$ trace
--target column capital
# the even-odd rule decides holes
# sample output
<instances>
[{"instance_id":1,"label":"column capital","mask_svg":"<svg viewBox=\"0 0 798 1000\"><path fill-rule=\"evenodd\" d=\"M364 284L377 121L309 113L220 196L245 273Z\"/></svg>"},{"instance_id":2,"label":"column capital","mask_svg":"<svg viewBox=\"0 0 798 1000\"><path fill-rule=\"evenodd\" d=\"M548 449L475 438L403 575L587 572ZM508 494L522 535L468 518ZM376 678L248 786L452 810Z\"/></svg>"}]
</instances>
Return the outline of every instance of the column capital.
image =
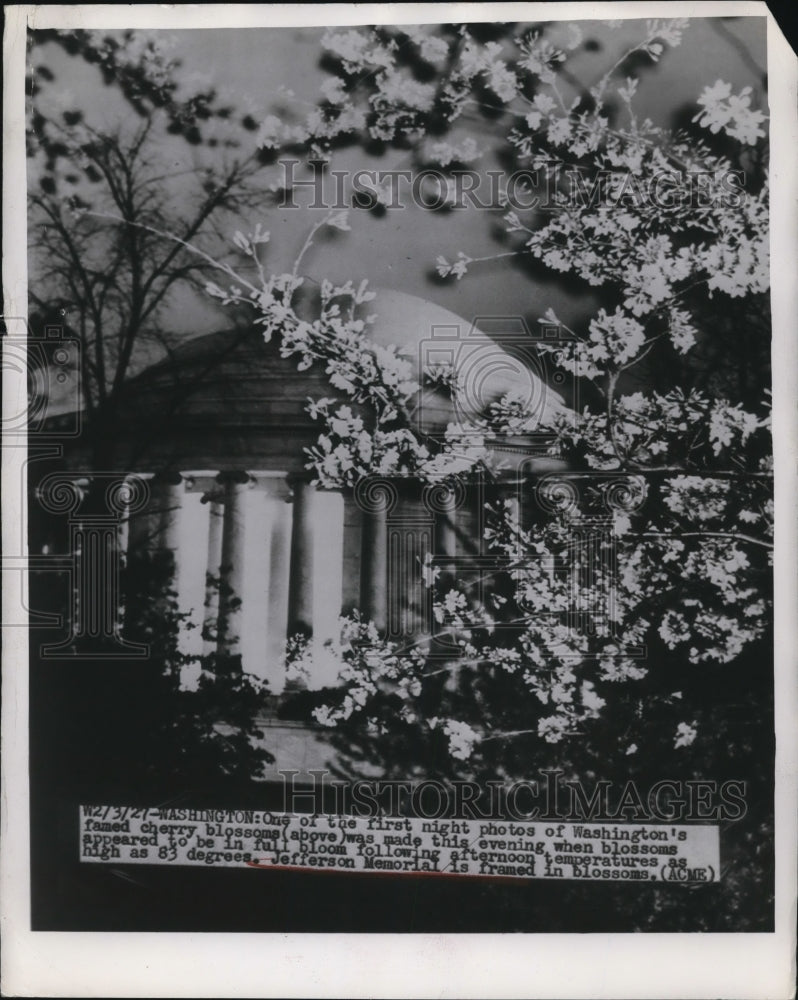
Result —
<instances>
[{"instance_id":1,"label":"column capital","mask_svg":"<svg viewBox=\"0 0 798 1000\"><path fill-rule=\"evenodd\" d=\"M291 472L286 476L285 480L291 490L305 486L310 486L313 477L311 472Z\"/></svg>"},{"instance_id":2,"label":"column capital","mask_svg":"<svg viewBox=\"0 0 798 1000\"><path fill-rule=\"evenodd\" d=\"M174 469L168 468L160 470L153 474L152 479L153 484L173 485L174 486L184 483L184 478L181 472Z\"/></svg>"},{"instance_id":3,"label":"column capital","mask_svg":"<svg viewBox=\"0 0 798 1000\"><path fill-rule=\"evenodd\" d=\"M241 470L223 470L218 473L216 477L216 482L223 486L232 485L242 485L254 483L253 477L248 472Z\"/></svg>"},{"instance_id":4,"label":"column capital","mask_svg":"<svg viewBox=\"0 0 798 1000\"><path fill-rule=\"evenodd\" d=\"M244 502L244 494L247 487L252 481L248 474L239 472L222 473L216 478L224 488L224 510L222 526L220 577L223 586L220 592L217 633L217 653L226 657L240 656L241 631L244 576L246 506Z\"/></svg>"}]
</instances>

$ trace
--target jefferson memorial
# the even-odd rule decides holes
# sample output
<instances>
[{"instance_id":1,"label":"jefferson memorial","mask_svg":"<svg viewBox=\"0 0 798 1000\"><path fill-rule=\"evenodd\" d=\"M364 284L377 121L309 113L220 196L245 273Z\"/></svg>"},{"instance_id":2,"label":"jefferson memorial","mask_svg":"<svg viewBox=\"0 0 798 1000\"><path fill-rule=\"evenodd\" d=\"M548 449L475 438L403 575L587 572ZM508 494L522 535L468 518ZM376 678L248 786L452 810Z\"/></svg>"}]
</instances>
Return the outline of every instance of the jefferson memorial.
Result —
<instances>
[{"instance_id":1,"label":"jefferson memorial","mask_svg":"<svg viewBox=\"0 0 798 1000\"><path fill-rule=\"evenodd\" d=\"M184 652L198 656L209 651L202 625L217 620L213 642L219 652L240 657L243 669L265 681L277 696L287 684L283 662L286 637L302 631L320 652L335 633L339 614L357 610L391 640L432 631L421 572L424 559L478 558L481 497L471 489L426 487L414 481L365 481L352 491L314 488L305 450L317 442L321 425L307 413L308 400L336 394L318 365L303 372L254 326L192 337L126 382L110 469L96 470L80 436L65 446L62 458L36 483L31 465L31 486L40 488L48 477L71 477L77 483L102 475L136 480L138 501L121 510L114 524L115 544L125 559L140 551L168 551L174 555L173 590L191 625L179 639ZM486 317L469 321L423 299L398 291L380 291L372 306L378 317L370 333L376 344L401 346L421 366L442 361L452 365L464 390L458 395L426 388L417 408L424 433L441 434L450 422L482 412L488 404L511 392L540 421L565 407L561 396L545 383L533 332L519 319ZM547 457L545 433L523 440L495 440L510 499L523 477L562 468L560 461ZM31 510L31 554L61 550L54 515ZM312 688L335 682L335 665L314 654L314 674L302 682ZM240 600L224 612L219 606L219 580ZM73 541L82 537L79 511ZM183 683L192 685L191 668L187 668Z\"/></svg>"}]
</instances>

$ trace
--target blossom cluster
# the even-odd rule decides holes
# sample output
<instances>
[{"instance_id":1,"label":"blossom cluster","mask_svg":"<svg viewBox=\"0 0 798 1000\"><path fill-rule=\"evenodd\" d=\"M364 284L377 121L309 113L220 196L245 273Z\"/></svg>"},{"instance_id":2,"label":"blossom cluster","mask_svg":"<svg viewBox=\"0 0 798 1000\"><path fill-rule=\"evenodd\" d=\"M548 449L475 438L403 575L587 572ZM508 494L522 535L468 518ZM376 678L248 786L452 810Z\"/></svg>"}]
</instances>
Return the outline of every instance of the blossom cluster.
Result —
<instances>
[{"instance_id":1,"label":"blossom cluster","mask_svg":"<svg viewBox=\"0 0 798 1000\"><path fill-rule=\"evenodd\" d=\"M673 367L690 363L708 335L693 305L698 295L745 299L763 292L769 283L767 182L741 187L726 199L652 198L659 177L675 175L698 192L703 177L718 189L735 164L706 143L671 134L637 111L637 79L616 72L633 53L656 62L681 42L686 20L646 20L640 40L585 95L570 87L563 69L583 41L578 26L565 25L482 43L467 28L334 29L325 34L324 47L339 63L338 75L324 87L325 104L293 134L270 122L266 133L273 144L303 137L313 150L349 128L368 139L412 145L421 161L449 169L482 154L474 141L426 129L433 114L452 125L475 106L512 118L505 150L541 173L555 208L543 218L508 211L503 222L514 249L602 294L603 306L571 331L549 309L540 320L568 334L540 347L551 366L592 384L588 406L549 415L555 453L596 473L590 499L561 505L541 494L548 516L522 526L517 505L492 507L483 539L499 559L507 585L483 592L428 560L418 567L431 594L435 628L452 641L459 670L493 670L512 675L538 705L526 730L550 745L581 735L601 718L618 685L635 686L651 668L638 651L653 642L692 663L729 663L767 632L769 607L762 581L764 554L773 543L769 478L767 416L736 400L692 386L644 389L624 379L651 355ZM374 345L369 338L370 318L359 311L368 289L322 283L320 314L315 320L299 319L291 302L300 280L295 273L264 280L255 298L266 333L279 334L282 355L297 357L300 367L321 364L338 396L309 402L309 413L324 425L308 461L322 484L352 486L365 474L409 475L428 483L490 467L489 438L529 432L530 416L516 400L504 398L470 421L454 422L433 442L409 418L425 382L456 395L456 371L429 371L418 379L403 352ZM394 694L399 718L445 737L451 757L467 762L487 740L509 737L462 713L424 718L418 703L434 675L424 643L403 651L379 639L368 623L343 622L340 685L315 717L331 727L357 716L380 728L371 706ZM698 126L748 147L763 138L764 113L755 109L750 89L735 95L721 80L698 97ZM635 503L608 512L602 473L637 475L643 483ZM439 275L459 280L482 260L457 249L437 256ZM675 750L689 747L697 737L697 720L679 722L672 739ZM415 78L402 53L408 47L438 73Z\"/></svg>"}]
</instances>

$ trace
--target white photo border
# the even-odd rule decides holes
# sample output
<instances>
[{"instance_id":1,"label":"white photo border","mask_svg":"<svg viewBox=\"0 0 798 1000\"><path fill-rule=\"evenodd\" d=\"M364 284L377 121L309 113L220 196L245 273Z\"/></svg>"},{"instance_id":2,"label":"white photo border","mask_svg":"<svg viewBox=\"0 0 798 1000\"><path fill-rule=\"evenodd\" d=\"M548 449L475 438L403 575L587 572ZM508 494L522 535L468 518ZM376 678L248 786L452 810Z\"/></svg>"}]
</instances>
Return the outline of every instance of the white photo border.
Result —
<instances>
[{"instance_id":1,"label":"white photo border","mask_svg":"<svg viewBox=\"0 0 798 1000\"><path fill-rule=\"evenodd\" d=\"M798 258L798 117L798 62L764 2L577 3L520 4L140 5L7 6L4 46L4 315L25 316L27 295L24 122L24 75L26 27L197 28L474 21L623 19L659 16L715 17L728 15L767 17L771 120L771 206L774 434L776 518L775 572L776 886L774 934L428 934L422 935L110 933L38 932L30 931L27 638L24 628L7 631L3 644L2 864L3 987L5 995L112 996L284 996L591 997L772 998L793 996L798 815L797 597L796 488L798 366L796 262ZM25 447L5 449L3 457L3 536L26 515L20 506ZM4 406L25 398L24 378L3 370ZM21 587L11 581L3 593L4 606L23 606Z\"/></svg>"}]
</instances>

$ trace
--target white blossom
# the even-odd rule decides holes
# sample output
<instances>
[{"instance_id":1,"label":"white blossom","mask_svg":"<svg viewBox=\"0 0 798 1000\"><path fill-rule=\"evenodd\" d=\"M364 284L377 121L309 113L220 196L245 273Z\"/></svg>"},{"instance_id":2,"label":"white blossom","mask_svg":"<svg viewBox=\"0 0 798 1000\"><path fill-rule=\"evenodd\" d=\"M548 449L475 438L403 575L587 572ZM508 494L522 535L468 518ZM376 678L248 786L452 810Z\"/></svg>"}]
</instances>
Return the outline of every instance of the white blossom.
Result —
<instances>
[{"instance_id":1,"label":"white blossom","mask_svg":"<svg viewBox=\"0 0 798 1000\"><path fill-rule=\"evenodd\" d=\"M691 746L698 734L695 724L690 724L683 722L677 726L674 742L674 748L687 747Z\"/></svg>"}]
</instances>

